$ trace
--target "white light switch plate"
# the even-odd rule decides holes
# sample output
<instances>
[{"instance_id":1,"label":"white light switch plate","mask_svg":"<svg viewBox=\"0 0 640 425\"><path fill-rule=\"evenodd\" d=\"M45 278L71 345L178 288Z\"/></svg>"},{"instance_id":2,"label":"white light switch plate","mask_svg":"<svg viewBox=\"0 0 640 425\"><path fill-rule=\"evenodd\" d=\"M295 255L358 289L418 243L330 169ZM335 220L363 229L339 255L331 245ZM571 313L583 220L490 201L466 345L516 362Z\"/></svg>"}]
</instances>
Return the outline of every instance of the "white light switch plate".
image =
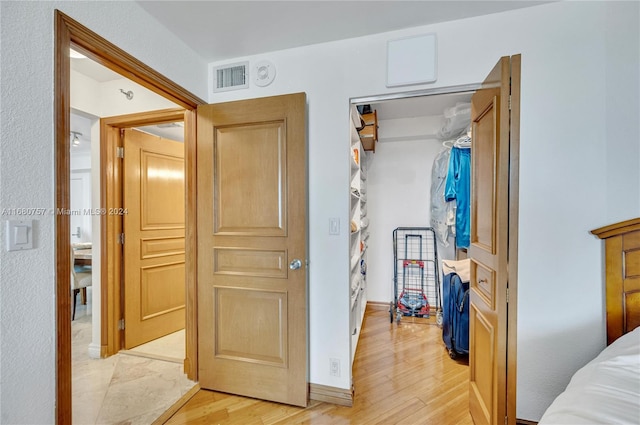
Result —
<instances>
[{"instance_id":1,"label":"white light switch plate","mask_svg":"<svg viewBox=\"0 0 640 425\"><path fill-rule=\"evenodd\" d=\"M329 234L332 235L339 235L340 233L340 223L339 218L330 218L329 221Z\"/></svg>"},{"instance_id":2,"label":"white light switch plate","mask_svg":"<svg viewBox=\"0 0 640 425\"><path fill-rule=\"evenodd\" d=\"M15 251L33 249L33 220L8 220L6 226L6 241L7 251Z\"/></svg>"}]
</instances>

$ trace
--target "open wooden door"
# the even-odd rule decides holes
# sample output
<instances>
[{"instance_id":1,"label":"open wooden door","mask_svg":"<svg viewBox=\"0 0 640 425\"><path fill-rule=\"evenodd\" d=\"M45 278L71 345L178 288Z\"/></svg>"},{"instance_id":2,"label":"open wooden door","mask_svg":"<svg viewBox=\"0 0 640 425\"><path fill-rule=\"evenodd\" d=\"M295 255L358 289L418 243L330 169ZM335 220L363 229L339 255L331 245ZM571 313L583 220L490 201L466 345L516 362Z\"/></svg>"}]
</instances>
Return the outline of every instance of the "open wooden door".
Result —
<instances>
[{"instance_id":1,"label":"open wooden door","mask_svg":"<svg viewBox=\"0 0 640 425\"><path fill-rule=\"evenodd\" d=\"M509 267L510 253L518 255L510 244L518 241L509 233L517 230L509 220L517 220L517 188L509 187L517 183L517 145L511 146L511 139L518 134L519 112L520 55L510 57L503 57L489 74L480 89L472 96L472 140L471 241L469 252L471 263L470 298L470 411L476 425L515 423L515 328L515 317L509 317L508 313L516 311L509 308L509 281L515 281L515 267ZM517 83L517 96L512 97L511 79Z\"/></svg>"},{"instance_id":2,"label":"open wooden door","mask_svg":"<svg viewBox=\"0 0 640 425\"><path fill-rule=\"evenodd\" d=\"M308 398L307 367L307 294L306 287L307 229L306 134L306 97L304 93L290 95L199 106L197 119L198 253L198 338L199 380L201 387L225 392L306 407Z\"/></svg>"},{"instance_id":3,"label":"open wooden door","mask_svg":"<svg viewBox=\"0 0 640 425\"><path fill-rule=\"evenodd\" d=\"M110 211L109 214L123 214L125 239L123 260L124 264L124 346L128 349L185 328L185 205L184 162L184 147L182 143L147 134L135 129L124 129L124 162L123 211Z\"/></svg>"}]
</instances>

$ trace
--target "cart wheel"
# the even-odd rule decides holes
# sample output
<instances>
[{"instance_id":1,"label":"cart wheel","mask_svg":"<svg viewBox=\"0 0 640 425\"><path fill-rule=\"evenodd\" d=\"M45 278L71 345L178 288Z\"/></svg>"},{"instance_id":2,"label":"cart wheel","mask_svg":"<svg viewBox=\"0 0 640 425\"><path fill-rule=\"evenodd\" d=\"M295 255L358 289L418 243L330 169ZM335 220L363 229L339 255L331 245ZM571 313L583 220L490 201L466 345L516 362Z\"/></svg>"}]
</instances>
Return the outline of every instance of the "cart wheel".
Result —
<instances>
[{"instance_id":1,"label":"cart wheel","mask_svg":"<svg viewBox=\"0 0 640 425\"><path fill-rule=\"evenodd\" d=\"M436 324L441 327L443 323L443 316L441 311L438 311L436 315Z\"/></svg>"},{"instance_id":2,"label":"cart wheel","mask_svg":"<svg viewBox=\"0 0 640 425\"><path fill-rule=\"evenodd\" d=\"M449 351L449 357L452 359L456 359L457 355L457 353L452 349L447 350Z\"/></svg>"},{"instance_id":3,"label":"cart wheel","mask_svg":"<svg viewBox=\"0 0 640 425\"><path fill-rule=\"evenodd\" d=\"M399 311L398 310L396 317L396 321L398 325L400 324L402 316L402 313Z\"/></svg>"}]
</instances>

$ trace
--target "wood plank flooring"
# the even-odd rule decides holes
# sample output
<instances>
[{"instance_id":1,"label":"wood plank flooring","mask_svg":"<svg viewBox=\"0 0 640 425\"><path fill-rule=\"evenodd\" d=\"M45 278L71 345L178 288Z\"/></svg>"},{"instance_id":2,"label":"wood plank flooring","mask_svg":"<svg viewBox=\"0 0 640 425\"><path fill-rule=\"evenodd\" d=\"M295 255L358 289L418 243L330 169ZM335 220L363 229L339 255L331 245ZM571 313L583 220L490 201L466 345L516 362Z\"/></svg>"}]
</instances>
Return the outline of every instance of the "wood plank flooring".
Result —
<instances>
[{"instance_id":1,"label":"wood plank flooring","mask_svg":"<svg viewBox=\"0 0 640 425\"><path fill-rule=\"evenodd\" d=\"M306 409L205 390L201 390L174 414L166 423L171 425L190 424L258 424L262 425L281 424L436 424L441 425L456 424L469 425L474 424L468 412L468 386L469 372L466 360L450 360L441 338L442 331L432 320L403 318L400 325L391 324L386 308L368 306L353 369L355 389L354 407L344 407L312 400Z\"/></svg>"}]
</instances>

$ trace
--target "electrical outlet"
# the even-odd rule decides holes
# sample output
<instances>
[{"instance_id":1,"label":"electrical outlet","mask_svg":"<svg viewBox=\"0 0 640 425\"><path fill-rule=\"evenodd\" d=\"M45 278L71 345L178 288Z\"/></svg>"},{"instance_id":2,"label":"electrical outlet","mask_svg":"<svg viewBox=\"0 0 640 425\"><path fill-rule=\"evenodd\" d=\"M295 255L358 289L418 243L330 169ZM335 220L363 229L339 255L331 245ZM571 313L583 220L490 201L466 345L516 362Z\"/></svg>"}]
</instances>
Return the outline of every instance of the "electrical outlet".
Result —
<instances>
[{"instance_id":1,"label":"electrical outlet","mask_svg":"<svg viewBox=\"0 0 640 425\"><path fill-rule=\"evenodd\" d=\"M340 360L335 358L330 358L330 374L331 376L340 377Z\"/></svg>"}]
</instances>

